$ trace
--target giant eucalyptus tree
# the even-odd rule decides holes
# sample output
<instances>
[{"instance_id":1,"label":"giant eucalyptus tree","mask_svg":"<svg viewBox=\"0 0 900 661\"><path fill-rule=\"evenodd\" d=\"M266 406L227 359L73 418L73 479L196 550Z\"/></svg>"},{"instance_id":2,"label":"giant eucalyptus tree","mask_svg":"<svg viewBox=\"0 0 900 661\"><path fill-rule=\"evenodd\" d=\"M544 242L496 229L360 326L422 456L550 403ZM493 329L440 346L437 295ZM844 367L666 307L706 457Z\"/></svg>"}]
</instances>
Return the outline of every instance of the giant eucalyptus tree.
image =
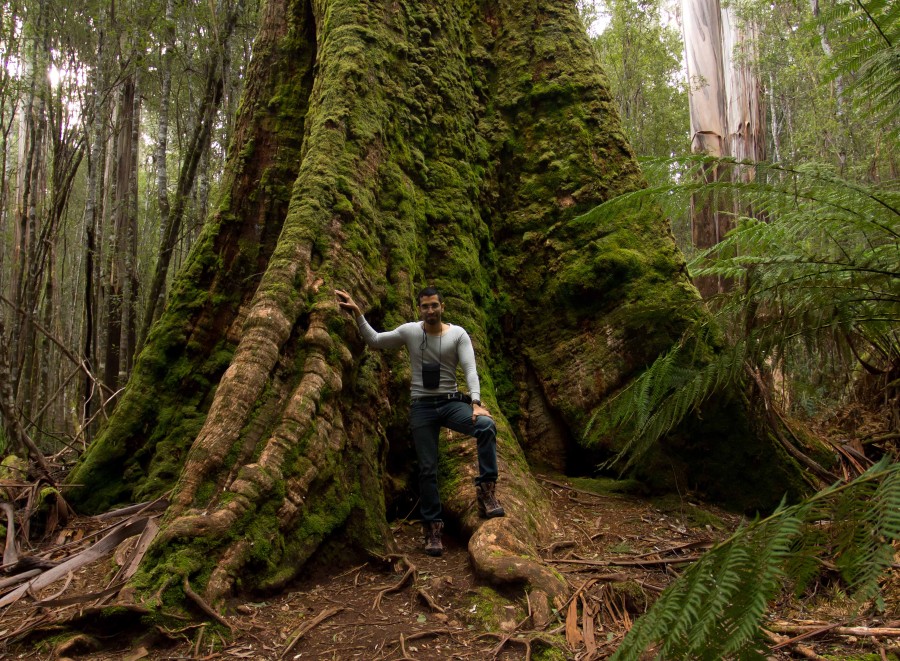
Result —
<instances>
[{"instance_id":1,"label":"giant eucalyptus tree","mask_svg":"<svg viewBox=\"0 0 900 661\"><path fill-rule=\"evenodd\" d=\"M132 583L149 605L189 583L215 605L236 590L274 590L290 581L316 553L382 553L389 548L387 507L410 470L405 424L407 369L401 357L366 353L352 323L337 307L332 288L350 289L376 326L391 327L414 316L414 292L426 282L444 289L452 321L468 328L480 357L483 398L498 414L502 497L508 517L479 522L473 500L474 445L458 438L447 439L442 456L444 513L461 523L475 567L494 580L524 583L557 603L566 590L562 578L538 559L537 545L553 526L553 515L529 471L526 452L554 457L557 464L590 434L592 414L705 312L662 216L651 205L601 222L591 208L643 183L574 6L568 0L433 3L416 0L269 0L264 7L218 204L175 283L162 316L153 328L116 412L71 476L73 500L84 510L171 494L160 531ZM765 506L796 484L796 475L752 428L738 398L717 403L648 460L645 473L704 489L711 497L748 496L741 504ZM613 448L617 439L592 439Z\"/></svg>"}]
</instances>

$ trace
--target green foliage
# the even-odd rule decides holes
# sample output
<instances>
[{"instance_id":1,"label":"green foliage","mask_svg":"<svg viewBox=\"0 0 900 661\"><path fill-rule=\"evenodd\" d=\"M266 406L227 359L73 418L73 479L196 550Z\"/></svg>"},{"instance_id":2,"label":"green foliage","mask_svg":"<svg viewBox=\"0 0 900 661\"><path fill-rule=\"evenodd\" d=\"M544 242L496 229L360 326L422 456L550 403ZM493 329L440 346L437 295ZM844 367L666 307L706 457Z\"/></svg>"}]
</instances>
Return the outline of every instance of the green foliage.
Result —
<instances>
[{"instance_id":1,"label":"green foliage","mask_svg":"<svg viewBox=\"0 0 900 661\"><path fill-rule=\"evenodd\" d=\"M644 658L642 654L652 647L657 658L678 659L765 658L759 646L759 627L769 601L788 583L800 591L811 578L808 568L828 560L836 564L852 595L860 602L878 595L880 578L892 564L894 542L900 538L900 464L884 460L849 484L831 486L801 504L781 508L767 518L748 525L710 551L670 586L642 619L638 620L612 658L621 661Z\"/></svg>"},{"instance_id":2,"label":"green foliage","mask_svg":"<svg viewBox=\"0 0 900 661\"><path fill-rule=\"evenodd\" d=\"M863 3L852 0L821 0L815 3L772 3L765 0L733 0L740 18L750 24L758 36L754 65L759 80L766 90L768 158L778 162L794 164L813 160L831 165L843 176L853 179L876 181L896 177L897 81L897 49L898 42L897 3L884 0ZM893 139L886 139L884 128L895 131ZM821 9L821 15L814 15L813 6Z\"/></svg>"},{"instance_id":3,"label":"green foliage","mask_svg":"<svg viewBox=\"0 0 900 661\"><path fill-rule=\"evenodd\" d=\"M592 418L587 430L588 435L608 436L616 432L625 432L622 436L624 440L614 461L624 461L623 471L645 455L656 442L674 429L691 411L697 411L712 394L735 382L741 363L739 351L724 351L711 360L696 360L695 348L706 344L696 342L697 334L708 335L709 329L708 320L690 328L677 345L660 357L626 388L608 400Z\"/></svg>"},{"instance_id":4,"label":"green foliage","mask_svg":"<svg viewBox=\"0 0 900 661\"><path fill-rule=\"evenodd\" d=\"M633 149L641 156L666 157L688 153L690 147L687 87L683 82L682 61L683 46L680 31L672 24L662 19L663 0L599 0L582 4L582 15L587 22L600 17L606 24L602 31L592 40L608 80L610 93L618 108L624 131Z\"/></svg>"},{"instance_id":5,"label":"green foliage","mask_svg":"<svg viewBox=\"0 0 900 661\"><path fill-rule=\"evenodd\" d=\"M900 69L900 4L885 0L875 0L867 2L837 2L821 14L817 23L822 30L829 29L846 41L845 45L836 51L828 63L830 80L845 76L850 77L850 90L860 112L872 111L880 117L880 126L887 128L894 139L900 136L900 78L897 74Z\"/></svg>"},{"instance_id":6,"label":"green foliage","mask_svg":"<svg viewBox=\"0 0 900 661\"><path fill-rule=\"evenodd\" d=\"M678 171L683 184L648 188L608 202L603 213L616 214L650 196L684 204L689 195L727 188L737 199L739 208L751 209L755 215L739 215L736 229L716 246L698 255L690 265L692 274L729 277L734 287L713 302L714 318L694 324L671 350L663 355L594 417L594 433L624 432L628 439L620 455L629 465L691 413L699 410L714 393L743 385L749 377L762 378L779 369L786 379L782 401L789 403L794 390L803 391L817 384L830 384L821 395L822 402L834 402L847 393L857 376L856 364L887 378L900 367L900 343L895 330L900 317L900 193L885 187L848 182L819 167L788 168L757 163L758 182L701 183L692 171L711 160L705 156L658 162L656 166ZM725 344L714 356L699 351L697 347ZM738 165L725 159L718 166ZM724 343L716 337L724 330Z\"/></svg>"}]
</instances>

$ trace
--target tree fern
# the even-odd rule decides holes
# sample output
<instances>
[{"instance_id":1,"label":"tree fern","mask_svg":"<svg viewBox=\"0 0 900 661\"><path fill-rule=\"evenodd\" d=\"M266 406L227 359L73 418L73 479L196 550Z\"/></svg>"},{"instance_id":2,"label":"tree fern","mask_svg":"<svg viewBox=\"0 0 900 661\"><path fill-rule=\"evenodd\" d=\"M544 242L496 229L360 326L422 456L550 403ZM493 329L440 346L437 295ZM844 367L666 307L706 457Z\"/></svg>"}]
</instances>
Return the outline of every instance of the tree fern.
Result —
<instances>
[{"instance_id":1,"label":"tree fern","mask_svg":"<svg viewBox=\"0 0 900 661\"><path fill-rule=\"evenodd\" d=\"M845 0L835 3L819 16L819 24L833 34L842 39L841 47L836 49L827 65L833 78L850 75L851 87L848 91L853 93L858 102L868 103L882 118L882 122L896 139L900 128L900 68L900 4L885 0Z\"/></svg>"},{"instance_id":2,"label":"tree fern","mask_svg":"<svg viewBox=\"0 0 900 661\"><path fill-rule=\"evenodd\" d=\"M699 411L716 392L742 387L748 373L765 373L778 364L798 383L805 374L793 365L816 365L815 380L841 373L853 375L852 364L863 361L868 368L888 373L900 368L900 338L895 330L900 319L900 193L891 189L848 182L817 166L792 168L756 163L759 182L701 183L691 176L693 169L713 159L699 156L655 163L656 167L679 172L682 185L644 189L613 200L600 207L612 215L649 197L677 204L696 192L728 187L742 206L767 219L767 223L750 216L738 218L737 227L718 245L697 255L690 264L691 275L716 275L730 278L734 288L711 303L715 317L690 329L676 346L662 356L596 414L587 431L588 440L616 436L624 439L617 459L624 459L626 468L690 414ZM720 346L715 355L698 353L697 346ZM823 355L835 364L835 374L829 376ZM721 168L735 162L718 159Z\"/></svg>"},{"instance_id":3,"label":"tree fern","mask_svg":"<svg viewBox=\"0 0 900 661\"><path fill-rule=\"evenodd\" d=\"M780 508L768 517L740 529L732 537L711 550L665 590L648 612L634 626L612 658L621 661L640 659L647 650L653 650L658 658L678 659L763 658L759 628L770 601L782 588L805 583L809 578L808 567L834 561L847 584L849 593L861 601L878 595L879 581L892 563L893 543L900 539L900 464L884 459L850 484L835 484L800 504Z\"/></svg>"}]
</instances>

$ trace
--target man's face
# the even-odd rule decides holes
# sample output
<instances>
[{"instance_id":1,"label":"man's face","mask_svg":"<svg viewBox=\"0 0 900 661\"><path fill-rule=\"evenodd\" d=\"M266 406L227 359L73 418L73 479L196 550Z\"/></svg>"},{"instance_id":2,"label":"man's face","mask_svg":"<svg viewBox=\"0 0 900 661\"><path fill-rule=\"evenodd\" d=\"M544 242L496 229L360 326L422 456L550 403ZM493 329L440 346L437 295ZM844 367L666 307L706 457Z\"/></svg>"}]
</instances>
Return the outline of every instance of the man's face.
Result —
<instances>
[{"instance_id":1,"label":"man's face","mask_svg":"<svg viewBox=\"0 0 900 661\"><path fill-rule=\"evenodd\" d=\"M422 320L427 324L432 325L440 324L444 306L440 301L438 295L424 296L419 300L419 309Z\"/></svg>"}]
</instances>

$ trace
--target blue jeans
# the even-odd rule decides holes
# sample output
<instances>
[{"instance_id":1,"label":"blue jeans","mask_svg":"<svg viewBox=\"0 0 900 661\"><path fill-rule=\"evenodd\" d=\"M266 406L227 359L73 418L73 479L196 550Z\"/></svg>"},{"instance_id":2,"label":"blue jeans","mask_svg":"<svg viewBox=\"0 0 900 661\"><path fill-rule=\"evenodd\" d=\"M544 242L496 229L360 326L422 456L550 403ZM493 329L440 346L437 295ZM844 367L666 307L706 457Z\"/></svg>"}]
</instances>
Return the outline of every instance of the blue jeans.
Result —
<instances>
[{"instance_id":1,"label":"blue jeans","mask_svg":"<svg viewBox=\"0 0 900 661\"><path fill-rule=\"evenodd\" d=\"M425 399L411 402L410 427L419 465L420 514L424 522L441 520L441 506L437 481L439 452L438 447L440 428L444 427L474 437L477 442L477 452L480 475L475 479L476 484L496 481L498 476L496 448L496 426L492 418L480 416L472 423L472 406L462 401L443 399Z\"/></svg>"}]
</instances>

